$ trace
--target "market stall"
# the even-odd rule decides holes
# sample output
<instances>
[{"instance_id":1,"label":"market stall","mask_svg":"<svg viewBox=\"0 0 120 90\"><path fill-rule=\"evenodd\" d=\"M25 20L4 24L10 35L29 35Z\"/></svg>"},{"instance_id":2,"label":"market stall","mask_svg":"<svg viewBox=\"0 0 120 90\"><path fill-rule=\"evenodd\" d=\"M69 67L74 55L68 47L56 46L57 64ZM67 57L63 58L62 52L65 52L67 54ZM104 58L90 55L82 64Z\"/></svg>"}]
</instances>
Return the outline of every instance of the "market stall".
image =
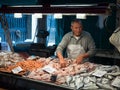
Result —
<instances>
[{"instance_id":1,"label":"market stall","mask_svg":"<svg viewBox=\"0 0 120 90\"><path fill-rule=\"evenodd\" d=\"M48 90L75 90L72 88L63 86L54 84L54 83L43 82L39 80L30 79L28 78L22 77L18 75L10 74L11 73L0 72L0 82L2 82L3 87L11 90L13 89L18 90L28 90L32 89L37 90L43 89Z\"/></svg>"},{"instance_id":2,"label":"market stall","mask_svg":"<svg viewBox=\"0 0 120 90\"><path fill-rule=\"evenodd\" d=\"M7 87L12 88L17 88L19 87L27 89L33 89L38 90L42 89L49 90L79 90L84 89L82 90L97 89L95 90L101 89L116 90L120 89L120 70L119 66L115 65L105 65L97 64L89 62L86 62L78 65L73 62L73 60L66 58L67 62L67 67L63 68L60 67L58 58L50 58L52 57L46 58L35 56L31 56L24 60L20 61L10 65L11 64L4 66L6 65L2 65L0 69L0 78L1 82L6 83Z\"/></svg>"}]
</instances>

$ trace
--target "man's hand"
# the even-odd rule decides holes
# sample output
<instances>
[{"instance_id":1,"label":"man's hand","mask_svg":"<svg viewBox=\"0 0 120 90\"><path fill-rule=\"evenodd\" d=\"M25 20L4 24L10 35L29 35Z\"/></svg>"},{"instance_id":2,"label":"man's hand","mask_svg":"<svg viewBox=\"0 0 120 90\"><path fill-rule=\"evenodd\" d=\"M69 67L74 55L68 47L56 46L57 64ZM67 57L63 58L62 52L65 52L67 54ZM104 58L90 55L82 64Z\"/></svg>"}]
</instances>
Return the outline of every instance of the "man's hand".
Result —
<instances>
[{"instance_id":1,"label":"man's hand","mask_svg":"<svg viewBox=\"0 0 120 90\"><path fill-rule=\"evenodd\" d=\"M60 61L61 68L66 67L67 63L64 59L61 53L62 52L57 52L57 55Z\"/></svg>"},{"instance_id":2,"label":"man's hand","mask_svg":"<svg viewBox=\"0 0 120 90\"><path fill-rule=\"evenodd\" d=\"M61 60L60 61L61 68L67 67L65 66L67 65L66 61L63 59Z\"/></svg>"},{"instance_id":3,"label":"man's hand","mask_svg":"<svg viewBox=\"0 0 120 90\"><path fill-rule=\"evenodd\" d=\"M81 55L77 57L75 62L78 64L80 64L84 58L84 57L85 56Z\"/></svg>"},{"instance_id":4,"label":"man's hand","mask_svg":"<svg viewBox=\"0 0 120 90\"><path fill-rule=\"evenodd\" d=\"M78 64L80 64L83 60L84 59L89 57L89 54L87 53L83 54L82 54L77 57L75 62Z\"/></svg>"}]
</instances>

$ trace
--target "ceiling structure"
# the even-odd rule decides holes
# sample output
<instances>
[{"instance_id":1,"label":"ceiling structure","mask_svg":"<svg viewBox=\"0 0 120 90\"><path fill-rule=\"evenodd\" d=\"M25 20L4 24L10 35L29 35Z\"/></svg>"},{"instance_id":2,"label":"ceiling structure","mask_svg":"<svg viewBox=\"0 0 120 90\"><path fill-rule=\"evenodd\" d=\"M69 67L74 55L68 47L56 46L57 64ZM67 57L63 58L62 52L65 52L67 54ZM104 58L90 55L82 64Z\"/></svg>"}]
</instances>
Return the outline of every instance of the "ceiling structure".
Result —
<instances>
[{"instance_id":1,"label":"ceiling structure","mask_svg":"<svg viewBox=\"0 0 120 90\"><path fill-rule=\"evenodd\" d=\"M114 3L116 3L116 0L0 0L0 12L3 13L105 13L108 8L109 4Z\"/></svg>"}]
</instances>

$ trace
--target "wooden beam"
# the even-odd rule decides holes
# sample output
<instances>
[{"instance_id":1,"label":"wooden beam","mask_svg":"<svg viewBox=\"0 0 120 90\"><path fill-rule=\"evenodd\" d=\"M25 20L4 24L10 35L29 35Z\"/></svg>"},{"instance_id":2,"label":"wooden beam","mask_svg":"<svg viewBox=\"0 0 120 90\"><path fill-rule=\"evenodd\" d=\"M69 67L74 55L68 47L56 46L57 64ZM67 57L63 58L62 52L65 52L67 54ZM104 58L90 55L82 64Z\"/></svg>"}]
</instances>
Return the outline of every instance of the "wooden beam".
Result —
<instances>
[{"instance_id":1,"label":"wooden beam","mask_svg":"<svg viewBox=\"0 0 120 90\"><path fill-rule=\"evenodd\" d=\"M106 6L92 6L90 7L1 7L0 9L0 13L105 13L107 8Z\"/></svg>"}]
</instances>

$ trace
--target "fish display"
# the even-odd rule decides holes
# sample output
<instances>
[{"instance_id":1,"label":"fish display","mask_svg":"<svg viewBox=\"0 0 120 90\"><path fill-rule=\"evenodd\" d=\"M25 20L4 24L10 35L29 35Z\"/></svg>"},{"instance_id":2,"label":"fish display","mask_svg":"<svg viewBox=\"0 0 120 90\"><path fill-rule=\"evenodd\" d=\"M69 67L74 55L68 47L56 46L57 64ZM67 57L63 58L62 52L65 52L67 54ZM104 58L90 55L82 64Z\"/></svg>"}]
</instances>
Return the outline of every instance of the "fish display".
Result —
<instances>
[{"instance_id":1,"label":"fish display","mask_svg":"<svg viewBox=\"0 0 120 90\"><path fill-rule=\"evenodd\" d=\"M14 65L15 63L20 61L24 61L25 59L17 53L14 53L10 51L1 51L0 54L0 67L5 67L10 65Z\"/></svg>"},{"instance_id":2,"label":"fish display","mask_svg":"<svg viewBox=\"0 0 120 90\"><path fill-rule=\"evenodd\" d=\"M65 58L67 62L67 66L63 68L60 66L58 58L54 58L48 57L50 58L44 58L36 56L31 56L26 59L27 60L17 62L17 63L13 65L0 68L0 71L12 72L13 69L17 67L21 67L23 71L29 71L29 73L25 74L26 73L22 74L22 77L38 80L45 82L53 83L57 85L61 85L61 86L73 88L75 90L119 90L120 88L120 67L116 65L110 66L112 65L105 65L97 64L89 62L85 62L81 64L77 64L73 62L75 61L67 58ZM18 74L20 73L22 72L18 72Z\"/></svg>"},{"instance_id":3,"label":"fish display","mask_svg":"<svg viewBox=\"0 0 120 90\"><path fill-rule=\"evenodd\" d=\"M53 82L56 84L62 85L68 87L74 88L76 90L97 90L101 89L106 90L118 90L120 89L119 85L117 86L112 84L112 83L115 79L116 77L120 76L120 70L119 66L113 65L114 66L106 65L96 64L94 63L86 62L82 64L77 64L73 63L73 61L69 59L66 58L67 63L67 67L63 68L61 68L59 64L59 60L56 58L56 59L47 61L47 64L45 65L48 65L56 69L57 70L52 73L47 73L42 70L42 68L40 68L38 69L33 71L27 76L26 77L34 79L37 79L43 81L51 82L50 77L51 79L51 75L55 75L57 76L55 81ZM120 85L120 82L118 82L119 83Z\"/></svg>"}]
</instances>

